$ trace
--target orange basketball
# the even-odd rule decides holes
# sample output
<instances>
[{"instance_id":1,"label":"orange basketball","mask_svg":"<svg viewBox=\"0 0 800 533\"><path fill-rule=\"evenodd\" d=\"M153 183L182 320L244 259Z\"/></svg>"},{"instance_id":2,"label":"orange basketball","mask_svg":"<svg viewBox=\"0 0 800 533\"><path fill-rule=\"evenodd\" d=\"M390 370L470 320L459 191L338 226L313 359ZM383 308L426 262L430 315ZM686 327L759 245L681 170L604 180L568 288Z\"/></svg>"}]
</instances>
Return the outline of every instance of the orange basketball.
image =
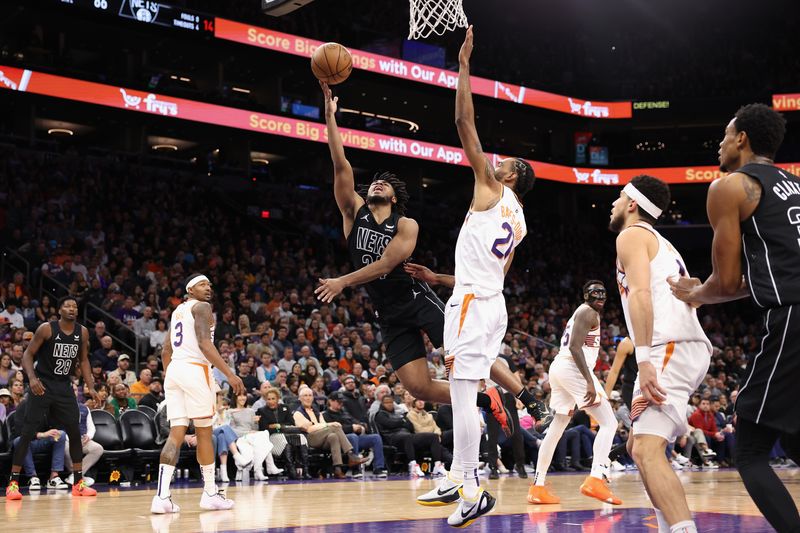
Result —
<instances>
[{"instance_id":1,"label":"orange basketball","mask_svg":"<svg viewBox=\"0 0 800 533\"><path fill-rule=\"evenodd\" d=\"M311 57L311 66L314 76L318 79L330 85L334 85L345 81L349 76L352 70L352 57L349 51L343 46L337 43L330 42L321 45L314 52Z\"/></svg>"}]
</instances>

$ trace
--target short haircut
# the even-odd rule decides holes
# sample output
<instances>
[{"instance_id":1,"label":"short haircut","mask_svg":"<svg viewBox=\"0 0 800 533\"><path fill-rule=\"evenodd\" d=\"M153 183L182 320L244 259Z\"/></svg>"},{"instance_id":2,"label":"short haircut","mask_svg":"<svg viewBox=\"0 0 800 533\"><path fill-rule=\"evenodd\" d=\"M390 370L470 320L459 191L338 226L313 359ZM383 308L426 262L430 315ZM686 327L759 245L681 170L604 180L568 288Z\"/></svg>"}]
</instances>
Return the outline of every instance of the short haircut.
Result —
<instances>
[{"instance_id":1,"label":"short haircut","mask_svg":"<svg viewBox=\"0 0 800 533\"><path fill-rule=\"evenodd\" d=\"M647 175L638 175L631 180L631 184L656 206L664 212L669 207L671 199L671 194L668 185L660 179ZM641 219L654 224L657 219L648 213L637 204L638 212Z\"/></svg>"},{"instance_id":2,"label":"short haircut","mask_svg":"<svg viewBox=\"0 0 800 533\"><path fill-rule=\"evenodd\" d=\"M749 141L751 149L755 155L761 156L773 159L783 141L786 129L786 120L782 115L766 105L759 103L744 105L736 112L734 126L737 133L745 132Z\"/></svg>"},{"instance_id":3,"label":"short haircut","mask_svg":"<svg viewBox=\"0 0 800 533\"><path fill-rule=\"evenodd\" d=\"M602 281L594 279L590 279L592 280L588 280L583 286L581 291L585 294L588 290L590 286L597 284L602 286L605 287L604 283Z\"/></svg>"},{"instance_id":4,"label":"short haircut","mask_svg":"<svg viewBox=\"0 0 800 533\"><path fill-rule=\"evenodd\" d=\"M59 309L68 301L74 301L76 305L78 305L78 301L77 301L76 297L69 295L63 297L58 300L58 309ZM16 301L14 303L16 306ZM12 302L9 302L9 306L10 304Z\"/></svg>"},{"instance_id":5,"label":"short haircut","mask_svg":"<svg viewBox=\"0 0 800 533\"><path fill-rule=\"evenodd\" d=\"M196 277L204 275L202 273L196 272L191 274L183 281L182 286L185 289L186 286L189 282L190 281ZM185 291L188 293L188 290Z\"/></svg>"},{"instance_id":6,"label":"short haircut","mask_svg":"<svg viewBox=\"0 0 800 533\"><path fill-rule=\"evenodd\" d=\"M517 180L515 186L515 191L519 198L524 197L533 187L535 180L535 174L532 166L526 161L520 158L515 158L514 163L514 170L517 175Z\"/></svg>"}]
</instances>

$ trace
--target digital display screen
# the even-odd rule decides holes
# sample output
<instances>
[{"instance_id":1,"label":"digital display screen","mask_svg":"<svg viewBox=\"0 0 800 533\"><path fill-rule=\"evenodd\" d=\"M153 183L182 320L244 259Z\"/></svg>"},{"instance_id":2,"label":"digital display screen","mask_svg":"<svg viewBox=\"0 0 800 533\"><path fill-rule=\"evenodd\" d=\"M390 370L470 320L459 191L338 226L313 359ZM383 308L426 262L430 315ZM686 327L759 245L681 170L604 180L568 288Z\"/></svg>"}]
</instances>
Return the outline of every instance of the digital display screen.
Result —
<instances>
[{"instance_id":1,"label":"digital display screen","mask_svg":"<svg viewBox=\"0 0 800 533\"><path fill-rule=\"evenodd\" d=\"M142 23L181 29L196 32L214 33L214 17L162 3L148 0L58 0L58 3L101 12Z\"/></svg>"}]
</instances>

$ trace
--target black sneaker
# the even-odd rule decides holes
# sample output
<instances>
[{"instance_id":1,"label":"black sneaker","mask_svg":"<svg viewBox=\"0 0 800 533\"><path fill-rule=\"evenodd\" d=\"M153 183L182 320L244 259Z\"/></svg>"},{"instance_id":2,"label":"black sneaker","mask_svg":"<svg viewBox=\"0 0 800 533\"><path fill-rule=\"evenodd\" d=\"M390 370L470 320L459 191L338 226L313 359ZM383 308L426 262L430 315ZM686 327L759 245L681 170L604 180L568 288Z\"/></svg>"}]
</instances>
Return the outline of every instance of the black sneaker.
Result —
<instances>
[{"instance_id":1,"label":"black sneaker","mask_svg":"<svg viewBox=\"0 0 800 533\"><path fill-rule=\"evenodd\" d=\"M520 478L524 479L529 477L524 465L522 464L516 464L514 468Z\"/></svg>"},{"instance_id":2,"label":"black sneaker","mask_svg":"<svg viewBox=\"0 0 800 533\"><path fill-rule=\"evenodd\" d=\"M497 467L495 466L489 466L489 473L488 477L490 480L494 480L499 479L499 471Z\"/></svg>"},{"instance_id":3,"label":"black sneaker","mask_svg":"<svg viewBox=\"0 0 800 533\"><path fill-rule=\"evenodd\" d=\"M493 496L481 488L476 500L469 501L463 498L463 493L460 488L459 493L461 497L461 501L456 509L448 518L448 525L458 528L463 528L470 525L482 516L487 514L492 511L496 504L496 500Z\"/></svg>"}]
</instances>

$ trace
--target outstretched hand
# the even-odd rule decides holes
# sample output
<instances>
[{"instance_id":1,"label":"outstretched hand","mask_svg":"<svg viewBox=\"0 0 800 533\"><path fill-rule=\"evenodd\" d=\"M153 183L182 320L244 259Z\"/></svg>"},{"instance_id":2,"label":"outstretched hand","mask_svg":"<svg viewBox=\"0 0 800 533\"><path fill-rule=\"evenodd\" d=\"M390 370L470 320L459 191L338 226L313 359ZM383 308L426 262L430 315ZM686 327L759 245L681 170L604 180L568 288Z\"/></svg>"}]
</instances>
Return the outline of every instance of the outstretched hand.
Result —
<instances>
[{"instance_id":1,"label":"outstretched hand","mask_svg":"<svg viewBox=\"0 0 800 533\"><path fill-rule=\"evenodd\" d=\"M666 279L670 287L672 294L678 299L694 307L699 307L699 304L694 299L694 290L702 285L702 281L698 278L678 277L677 279L673 277L670 277Z\"/></svg>"},{"instance_id":2,"label":"outstretched hand","mask_svg":"<svg viewBox=\"0 0 800 533\"><path fill-rule=\"evenodd\" d=\"M414 263L405 263L403 266L404 271L414 278L427 283L434 286L437 282L436 274L426 267L422 265Z\"/></svg>"},{"instance_id":3,"label":"outstretched hand","mask_svg":"<svg viewBox=\"0 0 800 533\"><path fill-rule=\"evenodd\" d=\"M318 299L324 303L329 303L345 289L345 283L339 278L329 278L327 279L319 279L320 285L315 289L315 293Z\"/></svg>"},{"instance_id":4,"label":"outstretched hand","mask_svg":"<svg viewBox=\"0 0 800 533\"><path fill-rule=\"evenodd\" d=\"M323 92L325 103L325 111L326 115L331 115L335 114L338 108L338 97L333 97L332 92L328 84L322 81L318 81Z\"/></svg>"},{"instance_id":5,"label":"outstretched hand","mask_svg":"<svg viewBox=\"0 0 800 533\"><path fill-rule=\"evenodd\" d=\"M463 66L468 66L470 61L471 54L473 49L473 27L471 24L467 29L465 39L463 43L459 52L459 64Z\"/></svg>"}]
</instances>

